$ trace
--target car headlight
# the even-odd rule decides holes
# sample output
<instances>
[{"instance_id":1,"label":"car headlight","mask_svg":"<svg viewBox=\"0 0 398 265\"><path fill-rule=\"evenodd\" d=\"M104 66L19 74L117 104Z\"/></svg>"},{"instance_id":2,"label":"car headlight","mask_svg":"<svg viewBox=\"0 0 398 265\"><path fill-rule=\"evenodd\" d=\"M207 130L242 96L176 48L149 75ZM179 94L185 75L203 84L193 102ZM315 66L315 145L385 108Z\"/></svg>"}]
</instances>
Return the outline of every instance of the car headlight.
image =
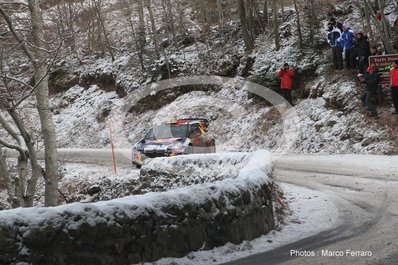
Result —
<instances>
[{"instance_id":1,"label":"car headlight","mask_svg":"<svg viewBox=\"0 0 398 265\"><path fill-rule=\"evenodd\" d=\"M143 144L140 142L136 143L133 147L133 150L142 151L143 151Z\"/></svg>"},{"instance_id":2,"label":"car headlight","mask_svg":"<svg viewBox=\"0 0 398 265\"><path fill-rule=\"evenodd\" d=\"M179 142L173 144L168 148L173 150L178 149L182 149L183 148L183 144Z\"/></svg>"}]
</instances>

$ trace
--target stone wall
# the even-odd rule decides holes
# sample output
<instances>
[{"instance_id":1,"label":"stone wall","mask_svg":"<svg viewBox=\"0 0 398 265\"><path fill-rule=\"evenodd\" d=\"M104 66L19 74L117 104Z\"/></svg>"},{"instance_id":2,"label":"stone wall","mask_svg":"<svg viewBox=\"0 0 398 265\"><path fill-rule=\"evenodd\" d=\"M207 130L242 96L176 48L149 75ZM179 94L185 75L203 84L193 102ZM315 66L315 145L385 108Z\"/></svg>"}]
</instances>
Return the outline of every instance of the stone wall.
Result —
<instances>
[{"instance_id":1,"label":"stone wall","mask_svg":"<svg viewBox=\"0 0 398 265\"><path fill-rule=\"evenodd\" d=\"M198 249L210 249L228 242L237 243L254 238L266 233L274 228L274 221L271 194L271 161L269 153L262 151L254 153L240 155L245 156L245 165L234 178L180 188L164 192L133 196L108 201L87 204L77 203L58 207L46 208L19 209L0 211L0 264L12 264L18 262L26 262L37 264L130 264L142 261L153 261L163 257L179 257Z\"/></svg>"}]
</instances>

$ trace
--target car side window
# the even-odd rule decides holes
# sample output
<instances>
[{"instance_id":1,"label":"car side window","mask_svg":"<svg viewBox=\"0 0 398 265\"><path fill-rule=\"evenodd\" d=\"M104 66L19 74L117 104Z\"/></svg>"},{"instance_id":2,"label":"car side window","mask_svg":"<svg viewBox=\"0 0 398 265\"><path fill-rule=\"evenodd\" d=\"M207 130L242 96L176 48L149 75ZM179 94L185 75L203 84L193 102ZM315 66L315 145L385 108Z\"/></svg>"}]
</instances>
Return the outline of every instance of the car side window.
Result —
<instances>
[{"instance_id":1,"label":"car side window","mask_svg":"<svg viewBox=\"0 0 398 265\"><path fill-rule=\"evenodd\" d=\"M201 132L200 131L198 125L192 125L190 129L190 137L192 137L199 136Z\"/></svg>"}]
</instances>

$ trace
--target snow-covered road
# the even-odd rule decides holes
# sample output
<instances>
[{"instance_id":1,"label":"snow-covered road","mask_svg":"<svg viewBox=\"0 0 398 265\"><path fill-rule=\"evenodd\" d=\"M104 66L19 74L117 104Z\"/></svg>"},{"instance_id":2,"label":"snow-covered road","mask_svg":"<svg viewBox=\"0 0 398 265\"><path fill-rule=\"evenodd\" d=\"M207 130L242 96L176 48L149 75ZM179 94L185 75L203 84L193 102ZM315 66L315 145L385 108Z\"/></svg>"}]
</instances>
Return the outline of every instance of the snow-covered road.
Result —
<instances>
[{"instance_id":1,"label":"snow-covered road","mask_svg":"<svg viewBox=\"0 0 398 265\"><path fill-rule=\"evenodd\" d=\"M307 155L275 157L275 172L274 176L279 182L286 183L319 191L331 198L339 210L338 218L340 225L336 228L325 231L316 236L309 237L264 253L258 254L225 264L235 265L294 264L396 264L398 255L397 230L398 221L396 217L398 213L398 157L359 155L335 155L331 156ZM320 212L326 209L319 209Z\"/></svg>"},{"instance_id":2,"label":"snow-covered road","mask_svg":"<svg viewBox=\"0 0 398 265\"><path fill-rule=\"evenodd\" d=\"M395 264L398 253L398 233L396 229L398 222L397 216L398 212L398 186L397 175L391 176L391 180L366 177L307 172L276 169L275 176L280 182L292 184L296 186L309 188L323 193L329 197L338 208L338 218L340 226L323 232L315 236L308 237L281 247L265 252L223 264L236 265L291 264L384 264ZM353 175L357 174L353 165ZM320 207L319 211L329 211Z\"/></svg>"},{"instance_id":3,"label":"snow-covered road","mask_svg":"<svg viewBox=\"0 0 398 265\"><path fill-rule=\"evenodd\" d=\"M398 156L350 155L274 155L273 159L275 171L274 178L281 183L286 183L320 192L331 198L338 211L337 219L339 224L336 228L330 229L330 225L325 222L326 231L314 236L305 235L298 241L270 250L225 263L233 265L242 264L252 265L277 264L392 264L398 254L398 232L396 228L398 224ZM110 150L95 150L61 149L59 153L63 161L99 163L112 163ZM130 149L116 149L116 156L119 164L131 166ZM199 258L193 264L204 264L210 260L201 262ZM318 209L322 212L328 212L329 209ZM302 251L294 254L295 250ZM218 259L218 263L224 259ZM179 262L175 264L185 264Z\"/></svg>"}]
</instances>

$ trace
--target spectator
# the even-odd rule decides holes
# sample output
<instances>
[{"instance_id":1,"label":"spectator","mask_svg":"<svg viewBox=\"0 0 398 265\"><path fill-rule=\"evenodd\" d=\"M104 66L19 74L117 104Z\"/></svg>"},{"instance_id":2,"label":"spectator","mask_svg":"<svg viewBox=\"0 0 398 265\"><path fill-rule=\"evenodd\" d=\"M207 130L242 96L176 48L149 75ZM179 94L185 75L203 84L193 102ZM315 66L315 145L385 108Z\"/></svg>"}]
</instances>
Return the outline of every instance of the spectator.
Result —
<instances>
[{"instance_id":1,"label":"spectator","mask_svg":"<svg viewBox=\"0 0 398 265\"><path fill-rule=\"evenodd\" d=\"M373 56L382 55L382 52L378 50L376 46L372 46L370 49L370 56Z\"/></svg>"},{"instance_id":2,"label":"spectator","mask_svg":"<svg viewBox=\"0 0 398 265\"><path fill-rule=\"evenodd\" d=\"M341 31L331 23L329 21L328 26L327 40L332 49L332 56L335 70L339 70L343 69L342 47L341 36Z\"/></svg>"},{"instance_id":3,"label":"spectator","mask_svg":"<svg viewBox=\"0 0 398 265\"><path fill-rule=\"evenodd\" d=\"M288 63L286 63L282 66L284 67L280 69L277 75L281 80L280 87L283 93L283 96L293 107L294 105L292 101L291 91L293 86L293 81L294 73L292 69L290 68L289 67Z\"/></svg>"},{"instance_id":4,"label":"spectator","mask_svg":"<svg viewBox=\"0 0 398 265\"><path fill-rule=\"evenodd\" d=\"M332 17L329 19L329 23L330 23L335 27L337 27L340 31L341 33L343 30L343 24L341 22L337 21L336 20L334 17Z\"/></svg>"},{"instance_id":5,"label":"spectator","mask_svg":"<svg viewBox=\"0 0 398 265\"><path fill-rule=\"evenodd\" d=\"M357 42L358 62L358 70L360 74L364 74L365 68L367 67L368 63L368 59L370 51L370 45L368 39L368 37L361 32L360 31L357 35Z\"/></svg>"},{"instance_id":6,"label":"spectator","mask_svg":"<svg viewBox=\"0 0 398 265\"><path fill-rule=\"evenodd\" d=\"M390 82L392 97L392 99L395 110L393 113L394 114L398 114L398 60L394 62L393 63L393 67L390 71Z\"/></svg>"},{"instance_id":7,"label":"spectator","mask_svg":"<svg viewBox=\"0 0 398 265\"><path fill-rule=\"evenodd\" d=\"M343 32L341 36L342 41L342 45L344 53L345 64L347 69L351 68L352 67L351 60L351 51L353 48L353 43L354 35L352 31L349 27L345 26L343 26Z\"/></svg>"},{"instance_id":8,"label":"spectator","mask_svg":"<svg viewBox=\"0 0 398 265\"><path fill-rule=\"evenodd\" d=\"M368 66L367 71L364 76L360 73L359 76L361 81L366 84L366 88L362 95L361 96L361 100L369 111L371 112L371 117L377 117L378 113L377 114L376 106L373 102L373 98L376 94L379 82L379 75L373 66Z\"/></svg>"},{"instance_id":9,"label":"spectator","mask_svg":"<svg viewBox=\"0 0 398 265\"><path fill-rule=\"evenodd\" d=\"M354 33L353 44L353 48L352 46L350 57L351 55L351 66L354 68L358 68L358 46L357 37L357 33Z\"/></svg>"},{"instance_id":10,"label":"spectator","mask_svg":"<svg viewBox=\"0 0 398 265\"><path fill-rule=\"evenodd\" d=\"M383 97L382 86L379 84L377 91L377 102L379 105L382 104L383 100ZM378 50L376 46L372 46L371 48L370 46L370 56L375 56L382 55L382 52Z\"/></svg>"}]
</instances>

